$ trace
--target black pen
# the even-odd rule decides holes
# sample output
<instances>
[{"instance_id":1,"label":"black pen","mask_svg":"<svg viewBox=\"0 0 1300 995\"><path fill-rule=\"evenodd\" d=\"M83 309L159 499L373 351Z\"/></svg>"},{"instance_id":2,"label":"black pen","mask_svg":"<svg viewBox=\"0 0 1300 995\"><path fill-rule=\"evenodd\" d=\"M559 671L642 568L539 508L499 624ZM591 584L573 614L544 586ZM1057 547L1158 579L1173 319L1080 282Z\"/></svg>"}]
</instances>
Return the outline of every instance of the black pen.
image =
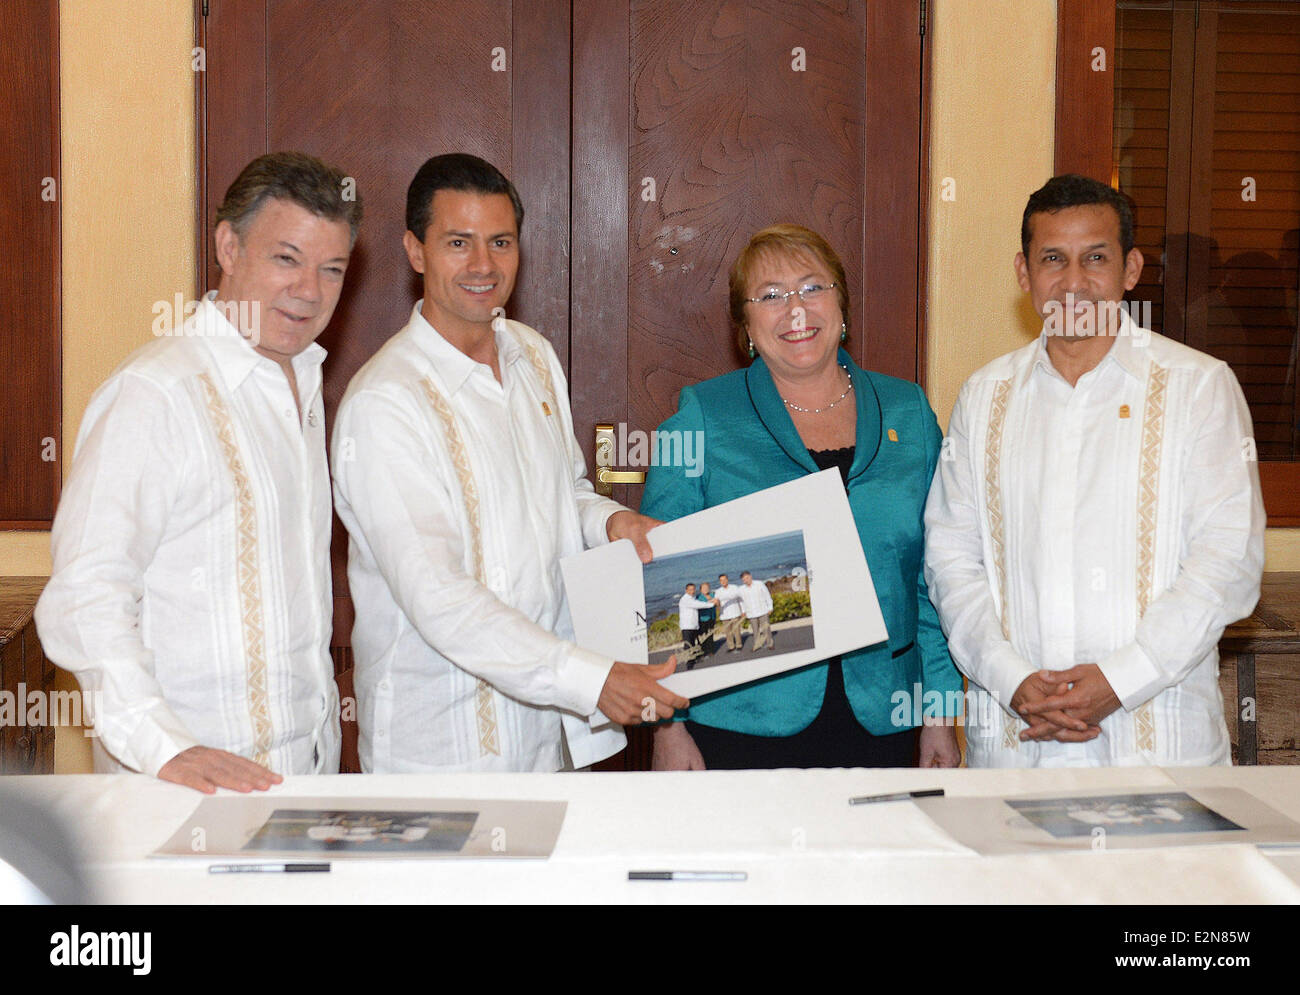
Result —
<instances>
[{"instance_id":1,"label":"black pen","mask_svg":"<svg viewBox=\"0 0 1300 995\"><path fill-rule=\"evenodd\" d=\"M692 882L743 881L747 880L747 873L742 871L628 871L628 881L687 881Z\"/></svg>"},{"instance_id":2,"label":"black pen","mask_svg":"<svg viewBox=\"0 0 1300 995\"><path fill-rule=\"evenodd\" d=\"M898 792L878 795L853 797L849 799L849 805L855 805L899 801L925 797L941 797L945 794L944 789L930 789L926 790Z\"/></svg>"}]
</instances>

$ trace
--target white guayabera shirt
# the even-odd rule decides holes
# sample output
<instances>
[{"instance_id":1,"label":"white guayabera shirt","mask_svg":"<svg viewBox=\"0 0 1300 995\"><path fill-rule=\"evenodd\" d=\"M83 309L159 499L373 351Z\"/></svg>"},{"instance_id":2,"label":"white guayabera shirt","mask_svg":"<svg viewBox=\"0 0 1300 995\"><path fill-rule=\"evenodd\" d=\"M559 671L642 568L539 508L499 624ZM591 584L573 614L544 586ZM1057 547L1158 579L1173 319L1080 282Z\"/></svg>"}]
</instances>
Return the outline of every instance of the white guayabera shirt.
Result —
<instances>
[{"instance_id":1,"label":"white guayabera shirt","mask_svg":"<svg viewBox=\"0 0 1300 995\"><path fill-rule=\"evenodd\" d=\"M739 588L744 612L748 618L757 618L770 613L773 609L773 602L767 585L761 581L754 581L748 585L741 584Z\"/></svg>"},{"instance_id":2,"label":"white guayabera shirt","mask_svg":"<svg viewBox=\"0 0 1300 995\"><path fill-rule=\"evenodd\" d=\"M699 613L700 609L712 607L712 602L684 593L679 600L679 629L699 629Z\"/></svg>"},{"instance_id":3,"label":"white guayabera shirt","mask_svg":"<svg viewBox=\"0 0 1300 995\"><path fill-rule=\"evenodd\" d=\"M743 595L737 586L729 584L725 587L720 586L712 593L719 602L719 619L725 621L740 617L742 610Z\"/></svg>"},{"instance_id":4,"label":"white guayabera shirt","mask_svg":"<svg viewBox=\"0 0 1300 995\"><path fill-rule=\"evenodd\" d=\"M1048 359L1044 337L987 365L965 382L955 407L926 510L926 577L955 661L971 682L966 731L971 766L1202 765L1228 763L1230 747L1218 679L1217 644L1224 626L1250 613L1258 598L1262 570L1264 518L1250 416L1237 380L1225 363L1141 328L1124 315L1120 334L1101 363L1070 388ZM1101 721L1102 735L1084 744L1019 742L1022 722L1007 709L1019 684L1038 668L1060 670L1084 663L1097 663L1124 706Z\"/></svg>"},{"instance_id":5,"label":"white guayabera shirt","mask_svg":"<svg viewBox=\"0 0 1300 995\"><path fill-rule=\"evenodd\" d=\"M53 574L35 610L40 637L50 659L76 674L94 709L97 768L113 769L116 763L151 775L181 750L200 745L236 752L284 774L337 771L339 754L338 699L329 652L332 613L329 549L331 521L321 388L322 349L314 344L292 360L304 413L301 422L285 374L277 363L259 355L211 303L211 294L182 328L139 349L96 391L87 409L52 531Z\"/></svg>"},{"instance_id":6,"label":"white guayabera shirt","mask_svg":"<svg viewBox=\"0 0 1300 995\"><path fill-rule=\"evenodd\" d=\"M596 706L613 661L575 646L559 565L560 558L606 542L606 521L623 506L595 494L574 436L563 373L548 341L517 321L500 321L495 333L502 379L452 346L421 316L418 302L408 323L355 376L341 404L331 444L337 509L349 533L349 584L357 615L353 632L361 764L365 771L557 770L565 765L565 742L574 766L585 766L623 748L622 729L606 726Z\"/></svg>"}]
</instances>

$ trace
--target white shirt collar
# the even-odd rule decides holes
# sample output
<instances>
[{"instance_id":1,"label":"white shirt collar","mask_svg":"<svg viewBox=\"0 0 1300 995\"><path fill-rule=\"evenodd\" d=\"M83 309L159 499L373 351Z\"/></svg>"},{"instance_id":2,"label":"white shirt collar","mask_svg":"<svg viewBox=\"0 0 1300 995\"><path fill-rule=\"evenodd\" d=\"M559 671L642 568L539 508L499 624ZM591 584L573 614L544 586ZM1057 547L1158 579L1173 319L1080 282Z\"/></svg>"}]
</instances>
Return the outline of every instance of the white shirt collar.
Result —
<instances>
[{"instance_id":1,"label":"white shirt collar","mask_svg":"<svg viewBox=\"0 0 1300 995\"><path fill-rule=\"evenodd\" d=\"M279 367L273 360L258 353L253 346L215 305L216 291L211 291L203 297L197 312L186 322L187 332L199 338L206 344L228 390L236 390L260 363L266 363ZM325 349L314 341L290 361L296 373L322 365L327 354Z\"/></svg>"},{"instance_id":2,"label":"white shirt collar","mask_svg":"<svg viewBox=\"0 0 1300 995\"><path fill-rule=\"evenodd\" d=\"M472 359L446 340L421 314L422 299L414 305L409 326L416 343L432 363L450 394L457 392L478 368L487 366ZM494 332L498 356L498 362L503 375L508 367L524 356L516 337L507 331Z\"/></svg>"},{"instance_id":3,"label":"white shirt collar","mask_svg":"<svg viewBox=\"0 0 1300 995\"><path fill-rule=\"evenodd\" d=\"M1150 341L1152 333L1132 320L1126 307L1120 307L1120 326L1109 349L1097 368L1113 362L1135 379L1145 379L1149 358L1146 348ZM1045 325L1038 338L1033 361L1026 370L1025 381L1038 369L1051 376L1061 378L1061 374L1056 369L1047 351L1048 334Z\"/></svg>"}]
</instances>

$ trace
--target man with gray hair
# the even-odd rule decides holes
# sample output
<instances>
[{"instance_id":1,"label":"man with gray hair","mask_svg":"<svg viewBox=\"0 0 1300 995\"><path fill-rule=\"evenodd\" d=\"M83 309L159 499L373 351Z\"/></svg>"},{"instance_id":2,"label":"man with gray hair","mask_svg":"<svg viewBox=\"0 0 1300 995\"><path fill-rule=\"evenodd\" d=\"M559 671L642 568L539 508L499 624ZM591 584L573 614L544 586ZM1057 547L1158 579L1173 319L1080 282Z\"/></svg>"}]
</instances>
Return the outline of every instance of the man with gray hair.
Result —
<instances>
[{"instance_id":1,"label":"man with gray hair","mask_svg":"<svg viewBox=\"0 0 1300 995\"><path fill-rule=\"evenodd\" d=\"M130 356L94 394L87 409L52 531L54 573L36 608L37 623L46 654L77 676L94 709L96 770L133 769L203 791L267 789L285 774L337 772L340 747L337 695L329 653L332 599L329 558L331 503L325 449L321 367L326 352L314 342L333 316L362 214L350 177L304 154L280 153L258 157L239 174L218 212L214 239L221 275L217 289L195 305L191 316Z\"/></svg>"},{"instance_id":2,"label":"man with gray hair","mask_svg":"<svg viewBox=\"0 0 1300 995\"><path fill-rule=\"evenodd\" d=\"M749 620L753 634L750 650L755 651L763 648L774 649L775 645L770 626L770 616L774 607L770 592L765 582L761 581L755 583L750 571L746 570L741 575L740 594L745 617Z\"/></svg>"}]
</instances>

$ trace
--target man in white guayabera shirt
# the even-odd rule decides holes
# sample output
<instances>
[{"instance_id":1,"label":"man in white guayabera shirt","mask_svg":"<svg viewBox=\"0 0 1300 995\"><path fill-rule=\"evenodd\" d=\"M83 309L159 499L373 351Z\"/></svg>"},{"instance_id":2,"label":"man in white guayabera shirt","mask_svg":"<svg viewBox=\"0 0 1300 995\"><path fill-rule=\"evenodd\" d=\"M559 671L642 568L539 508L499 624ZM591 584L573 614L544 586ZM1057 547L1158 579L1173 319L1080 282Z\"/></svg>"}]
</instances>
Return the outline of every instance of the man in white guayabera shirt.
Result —
<instances>
[{"instance_id":1,"label":"man in white guayabera shirt","mask_svg":"<svg viewBox=\"0 0 1300 995\"><path fill-rule=\"evenodd\" d=\"M594 493L574 436L563 371L548 341L531 328L501 316L518 272L522 207L514 187L494 166L474 156L450 153L425 162L408 188L405 248L412 268L423 276L424 295L407 324L355 375L341 404L332 442L337 510L349 534L349 584L356 614L353 634L361 764L366 772L552 770L588 765L622 748L622 724L667 717L687 702L656 683L675 669L675 658L655 667L622 663L575 646L558 561L587 547L626 536L646 561L652 555L644 534L655 522Z\"/></svg>"},{"instance_id":2,"label":"man in white guayabera shirt","mask_svg":"<svg viewBox=\"0 0 1300 995\"><path fill-rule=\"evenodd\" d=\"M718 620L727 644L727 652L734 652L740 650L742 646L741 628L744 620L742 594L738 588L729 584L729 577L722 573L719 577L719 586L715 595L719 608Z\"/></svg>"},{"instance_id":3,"label":"man in white guayabera shirt","mask_svg":"<svg viewBox=\"0 0 1300 995\"><path fill-rule=\"evenodd\" d=\"M767 584L761 581L755 583L750 571L744 571L741 575L740 593L745 617L749 620L752 631L751 650L756 651L763 648L775 648L774 640L770 626L770 615L774 606Z\"/></svg>"},{"instance_id":4,"label":"man in white guayabera shirt","mask_svg":"<svg viewBox=\"0 0 1300 995\"><path fill-rule=\"evenodd\" d=\"M1249 613L1257 601L1262 570L1264 520L1250 415L1235 376L1224 362L1146 330L1118 305L1142 272L1129 205L1115 190L1082 176L1060 176L1032 195L1024 213L1016 276L1045 323L1038 340L983 367L964 384L954 409L926 510L926 579L957 665L971 681L966 733L971 766L1204 765L1229 763L1230 747L1218 679L1217 643L1225 626Z\"/></svg>"},{"instance_id":5,"label":"man in white guayabera shirt","mask_svg":"<svg viewBox=\"0 0 1300 995\"><path fill-rule=\"evenodd\" d=\"M699 642L700 631L699 614L701 609L706 609L717 604L716 600L696 597L696 585L689 581L685 586L684 594L678 600L679 616L678 626L682 636L685 649L692 650ZM697 661L693 655L687 663L687 670L692 669Z\"/></svg>"},{"instance_id":6,"label":"man in white guayabera shirt","mask_svg":"<svg viewBox=\"0 0 1300 995\"><path fill-rule=\"evenodd\" d=\"M254 159L234 181L217 213L214 239L221 275L217 289L119 367L90 399L53 527L53 574L35 610L41 641L51 659L77 675L94 716L97 770L129 768L205 791L266 789L286 774L337 771L340 745L338 698L328 649L331 630L329 551L331 512L321 389L322 348L314 343L334 312L362 213L351 179L307 155L280 153Z\"/></svg>"}]
</instances>

